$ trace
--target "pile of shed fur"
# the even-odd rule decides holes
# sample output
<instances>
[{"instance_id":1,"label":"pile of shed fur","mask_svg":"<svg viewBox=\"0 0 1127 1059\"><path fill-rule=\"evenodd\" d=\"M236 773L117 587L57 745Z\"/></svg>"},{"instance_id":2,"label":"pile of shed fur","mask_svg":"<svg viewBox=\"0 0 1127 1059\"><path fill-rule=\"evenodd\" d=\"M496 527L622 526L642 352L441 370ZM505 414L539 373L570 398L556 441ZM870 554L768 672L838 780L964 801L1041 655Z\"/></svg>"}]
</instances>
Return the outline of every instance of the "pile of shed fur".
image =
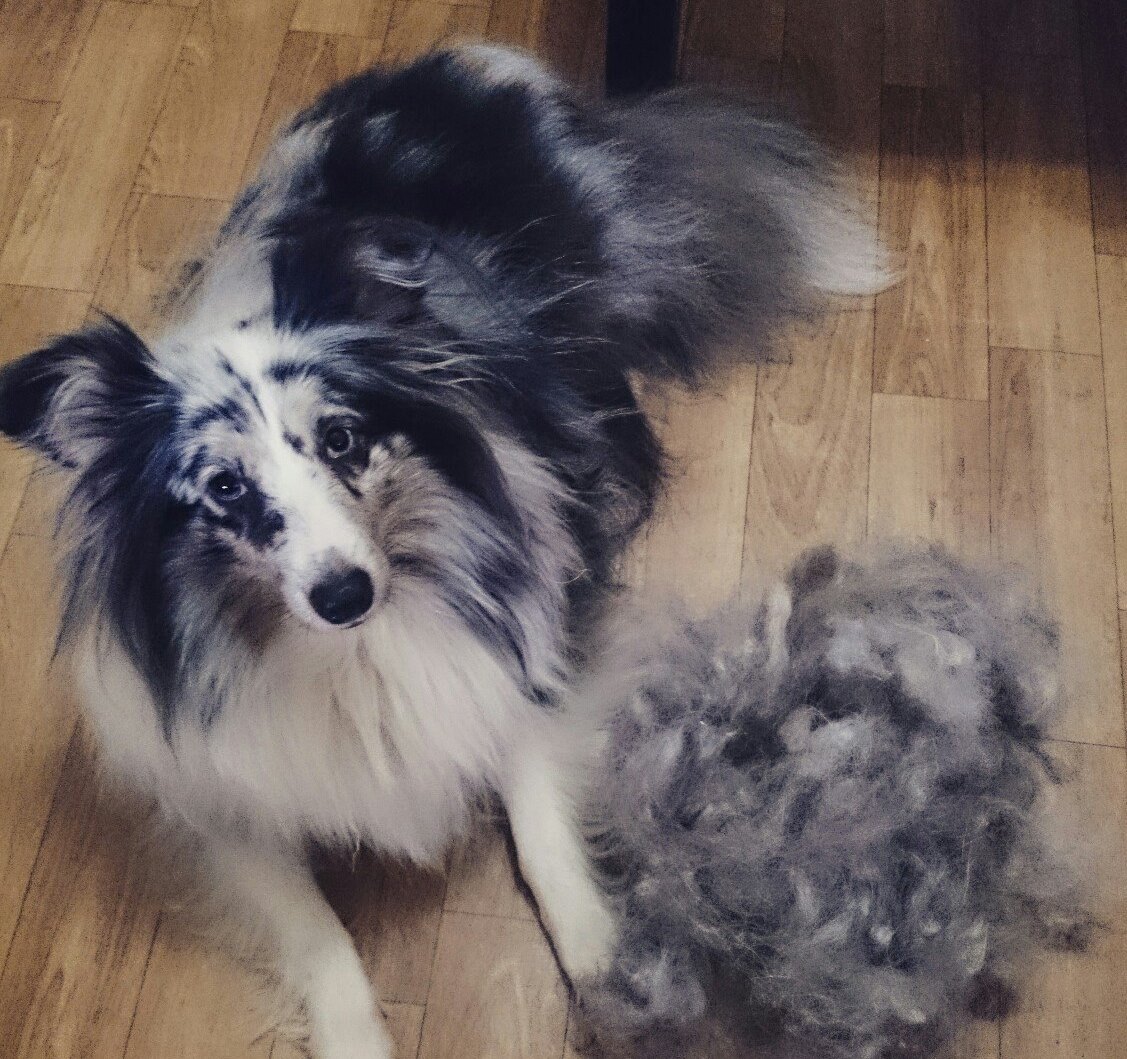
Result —
<instances>
[{"instance_id":1,"label":"pile of shed fur","mask_svg":"<svg viewBox=\"0 0 1127 1059\"><path fill-rule=\"evenodd\" d=\"M971 569L941 551L893 547L848 561L829 549L806 554L759 606L728 611L650 642L627 674L620 661L598 689L615 688L603 762L595 778L591 816L607 873L622 899L625 929L609 975L579 986L588 1021L604 1039L644 1041L659 1031L684 1030L700 1022L719 981L734 983L751 1024L776 1027L823 1057L924 1056L950 1037L969 1014L998 1017L1011 1005L1023 960L1033 946L1083 947L1094 923L1046 828L1045 789L1061 780L1044 739L1059 706L1056 630L1018 579L1003 571Z\"/></svg>"}]
</instances>

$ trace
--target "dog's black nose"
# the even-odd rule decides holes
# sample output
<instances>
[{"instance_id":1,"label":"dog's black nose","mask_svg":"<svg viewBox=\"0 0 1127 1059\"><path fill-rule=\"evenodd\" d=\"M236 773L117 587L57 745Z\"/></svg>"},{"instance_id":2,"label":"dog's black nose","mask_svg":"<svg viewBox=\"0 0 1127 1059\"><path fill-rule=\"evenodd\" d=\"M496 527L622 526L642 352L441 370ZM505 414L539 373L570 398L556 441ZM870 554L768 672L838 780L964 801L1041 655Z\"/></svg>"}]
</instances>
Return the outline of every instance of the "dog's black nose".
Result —
<instances>
[{"instance_id":1,"label":"dog's black nose","mask_svg":"<svg viewBox=\"0 0 1127 1059\"><path fill-rule=\"evenodd\" d=\"M365 615L371 607L374 599L374 590L371 578L362 568L351 569L326 574L309 593L309 601L316 613L327 622L336 625L344 625L355 621Z\"/></svg>"}]
</instances>

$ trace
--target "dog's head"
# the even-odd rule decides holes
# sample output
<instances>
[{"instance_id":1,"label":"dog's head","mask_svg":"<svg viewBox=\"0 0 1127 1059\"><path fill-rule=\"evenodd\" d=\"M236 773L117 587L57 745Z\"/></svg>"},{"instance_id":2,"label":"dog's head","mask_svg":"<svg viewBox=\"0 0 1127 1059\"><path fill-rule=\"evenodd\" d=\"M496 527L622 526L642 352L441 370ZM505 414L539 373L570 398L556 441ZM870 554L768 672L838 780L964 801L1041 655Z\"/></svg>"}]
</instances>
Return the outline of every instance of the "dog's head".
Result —
<instances>
[{"instance_id":1,"label":"dog's head","mask_svg":"<svg viewBox=\"0 0 1127 1059\"><path fill-rule=\"evenodd\" d=\"M111 617L146 675L158 685L190 660L192 626L220 622L225 633L260 641L283 624L339 635L422 585L504 642L518 635L506 625L506 597L525 560L525 527L499 458L496 440L450 374L457 358L428 347L425 364L403 348L403 339L370 326L251 321L205 338L167 339L155 355L129 327L110 320L57 340L0 371L0 431L44 454L74 478L68 508L73 526L72 595Z\"/></svg>"}]
</instances>

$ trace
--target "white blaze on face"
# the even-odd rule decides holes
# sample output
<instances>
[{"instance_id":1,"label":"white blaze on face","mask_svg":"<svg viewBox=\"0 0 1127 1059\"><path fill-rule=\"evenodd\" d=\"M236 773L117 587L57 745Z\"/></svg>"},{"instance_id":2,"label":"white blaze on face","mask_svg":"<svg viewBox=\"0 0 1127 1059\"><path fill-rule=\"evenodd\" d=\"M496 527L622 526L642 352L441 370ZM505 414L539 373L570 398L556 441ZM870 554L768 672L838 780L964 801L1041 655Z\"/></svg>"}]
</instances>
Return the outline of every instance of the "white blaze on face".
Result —
<instances>
[{"instance_id":1,"label":"white blaze on face","mask_svg":"<svg viewBox=\"0 0 1127 1059\"><path fill-rule=\"evenodd\" d=\"M370 579L376 601L381 596L387 581L386 563L346 503L350 496L330 471L317 457L312 437L304 454L298 453L286 440L284 431L270 431L269 454L262 469L262 487L286 521L275 556L285 597L293 613L315 627L332 624L316 611L311 600L317 587L360 570Z\"/></svg>"},{"instance_id":2,"label":"white blaze on face","mask_svg":"<svg viewBox=\"0 0 1127 1059\"><path fill-rule=\"evenodd\" d=\"M363 494L363 474L348 489L324 458L320 435L324 423L349 412L331 403L317 379L303 376L280 380L270 376L271 364L308 359L309 351L301 347L299 336L278 332L264 323L213 336L202 349L197 343L170 351L164 364L186 394L188 407L207 408L233 402L245 413L238 425L219 418L200 433L209 458L200 485L219 468L238 468L273 517L280 516L281 528L264 547L243 540L235 542L236 552L278 586L291 612L310 627L326 629L359 624L381 600L387 585L387 561L368 534L357 493Z\"/></svg>"}]
</instances>

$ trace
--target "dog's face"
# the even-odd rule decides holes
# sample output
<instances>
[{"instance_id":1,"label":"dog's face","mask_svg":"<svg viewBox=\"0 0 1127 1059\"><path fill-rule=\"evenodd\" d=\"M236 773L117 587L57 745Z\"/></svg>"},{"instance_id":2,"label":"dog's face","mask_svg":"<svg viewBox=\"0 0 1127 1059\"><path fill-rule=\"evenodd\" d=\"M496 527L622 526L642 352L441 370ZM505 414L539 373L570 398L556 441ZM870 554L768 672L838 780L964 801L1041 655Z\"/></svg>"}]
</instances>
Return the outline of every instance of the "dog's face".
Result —
<instances>
[{"instance_id":1,"label":"dog's face","mask_svg":"<svg viewBox=\"0 0 1127 1059\"><path fill-rule=\"evenodd\" d=\"M379 337L350 328L287 330L262 320L180 346L174 337L154 356L128 328L112 323L60 340L0 372L0 429L39 449L75 474L80 530L108 582L147 583L135 590L134 610L158 589L203 612L221 611L260 638L272 622L292 620L325 631L356 628L408 586L428 583L446 596L459 592L485 606L498 554L517 554L518 519L489 439L464 410L438 400L442 387L421 389Z\"/></svg>"},{"instance_id":2,"label":"dog's face","mask_svg":"<svg viewBox=\"0 0 1127 1059\"><path fill-rule=\"evenodd\" d=\"M261 328L247 328L215 337L208 348L190 350L170 366L179 400L175 469L169 491L192 511L192 550L219 548L240 576L274 586L295 618L314 627L351 627L363 622L389 593L389 551L395 547L395 513L401 505L405 477L420 495L427 487L425 465L415 466L406 437L366 416L333 387L299 340Z\"/></svg>"}]
</instances>

